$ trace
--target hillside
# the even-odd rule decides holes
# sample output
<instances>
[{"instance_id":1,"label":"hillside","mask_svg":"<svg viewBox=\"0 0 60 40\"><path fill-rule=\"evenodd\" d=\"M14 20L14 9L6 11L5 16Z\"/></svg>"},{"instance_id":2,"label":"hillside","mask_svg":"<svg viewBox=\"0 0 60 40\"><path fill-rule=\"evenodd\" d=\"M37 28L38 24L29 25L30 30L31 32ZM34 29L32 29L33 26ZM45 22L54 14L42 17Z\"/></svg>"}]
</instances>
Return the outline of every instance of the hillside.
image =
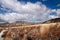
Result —
<instances>
[{"instance_id":1,"label":"hillside","mask_svg":"<svg viewBox=\"0 0 60 40\"><path fill-rule=\"evenodd\" d=\"M5 32L4 31L2 36L4 40L59 40L60 38L60 23L49 23L47 24L39 24L35 25L37 24L33 25L22 26L14 27L9 27L1 28L0 31L1 33L1 29L3 32L3 30L7 30Z\"/></svg>"},{"instance_id":2,"label":"hillside","mask_svg":"<svg viewBox=\"0 0 60 40\"><path fill-rule=\"evenodd\" d=\"M3 25L2 23L3 26L7 25L8 26L4 28L2 27L0 28L0 32L4 30L5 30L7 31L3 32L2 38L4 39L2 40L59 40L60 38L60 18L55 18L57 19L52 19L47 21L43 23L34 23L36 24L32 23L33 24L25 22L21 23L20 22L18 23L19 22L15 23L5 24Z\"/></svg>"},{"instance_id":3,"label":"hillside","mask_svg":"<svg viewBox=\"0 0 60 40\"><path fill-rule=\"evenodd\" d=\"M0 27L15 27L22 26L33 25L41 24L48 23L53 23L60 22L60 18L54 18L56 19L51 19L47 21L39 23L33 23L22 21L17 21L13 23L6 23L8 22L0 24Z\"/></svg>"},{"instance_id":4,"label":"hillside","mask_svg":"<svg viewBox=\"0 0 60 40\"><path fill-rule=\"evenodd\" d=\"M22 21L17 21L13 23L6 23L8 22L4 23L0 23L0 27L16 27L21 26L32 25L37 23L33 23Z\"/></svg>"},{"instance_id":5,"label":"hillside","mask_svg":"<svg viewBox=\"0 0 60 40\"><path fill-rule=\"evenodd\" d=\"M60 18L54 18L56 19L51 19L47 21L43 22L44 23L53 23L60 22Z\"/></svg>"}]
</instances>

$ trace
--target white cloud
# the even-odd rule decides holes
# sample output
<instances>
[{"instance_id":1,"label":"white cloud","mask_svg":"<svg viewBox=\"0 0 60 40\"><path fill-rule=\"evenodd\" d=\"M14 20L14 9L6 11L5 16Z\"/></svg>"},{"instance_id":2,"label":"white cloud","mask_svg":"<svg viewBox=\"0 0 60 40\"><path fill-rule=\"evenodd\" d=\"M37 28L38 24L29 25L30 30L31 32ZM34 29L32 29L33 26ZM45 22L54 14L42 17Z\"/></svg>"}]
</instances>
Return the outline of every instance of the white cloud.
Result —
<instances>
[{"instance_id":1,"label":"white cloud","mask_svg":"<svg viewBox=\"0 0 60 40\"><path fill-rule=\"evenodd\" d=\"M59 16L60 14L60 9L57 9L56 11Z\"/></svg>"},{"instance_id":2,"label":"white cloud","mask_svg":"<svg viewBox=\"0 0 60 40\"><path fill-rule=\"evenodd\" d=\"M60 9L57 9L56 12L58 17L60 18Z\"/></svg>"},{"instance_id":3,"label":"white cloud","mask_svg":"<svg viewBox=\"0 0 60 40\"><path fill-rule=\"evenodd\" d=\"M2 19L6 21L12 23L10 22L14 22L20 20L29 20L27 19L31 20L29 19L33 18L33 16L28 14L24 14L14 13L5 13L7 14L2 15L4 14L0 14L0 19Z\"/></svg>"},{"instance_id":4,"label":"white cloud","mask_svg":"<svg viewBox=\"0 0 60 40\"><path fill-rule=\"evenodd\" d=\"M60 8L59 10L53 9L55 10L47 8L45 5L40 2L32 3L28 2L26 3L22 3L16 0L0 0L0 4L1 2L3 6L2 5L3 9L8 8L14 11L11 12L13 13L8 13L8 12L4 14L0 14L0 19L2 19L9 22L14 22L18 20L39 20L44 21L52 18L53 17L54 18L58 16L50 15L50 13L55 12L58 14L60 14ZM15 11L17 12L12 12ZM7 9L7 11L8 11L8 10Z\"/></svg>"},{"instance_id":5,"label":"white cloud","mask_svg":"<svg viewBox=\"0 0 60 40\"><path fill-rule=\"evenodd\" d=\"M51 19L58 18L58 16L52 15L50 15L49 18Z\"/></svg>"},{"instance_id":6,"label":"white cloud","mask_svg":"<svg viewBox=\"0 0 60 40\"><path fill-rule=\"evenodd\" d=\"M60 7L60 4L58 4L57 7Z\"/></svg>"}]
</instances>

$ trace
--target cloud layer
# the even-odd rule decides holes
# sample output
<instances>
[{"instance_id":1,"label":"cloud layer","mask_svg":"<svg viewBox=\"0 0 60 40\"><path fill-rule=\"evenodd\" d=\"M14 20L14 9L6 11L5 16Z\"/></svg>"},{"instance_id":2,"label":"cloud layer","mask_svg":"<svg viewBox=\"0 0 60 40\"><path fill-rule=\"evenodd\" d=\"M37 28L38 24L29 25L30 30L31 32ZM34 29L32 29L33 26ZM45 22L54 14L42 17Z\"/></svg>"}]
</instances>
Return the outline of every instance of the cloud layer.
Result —
<instances>
[{"instance_id":1,"label":"cloud layer","mask_svg":"<svg viewBox=\"0 0 60 40\"><path fill-rule=\"evenodd\" d=\"M0 9L4 10L4 8L6 12L7 11L5 14L0 14L0 19L4 20L11 23L12 22L14 22L20 20L28 20L26 21L33 20L37 20L44 21L52 18L56 18L60 16L60 9L55 10L57 9L50 9L45 6L45 5L40 2L33 3L29 2L25 3L23 1L23 3L16 0L0 0L0 2L2 5L1 4L2 8L0 8ZM56 12L57 15L50 15L50 13L54 13L52 12ZM6 10L7 9L8 7L8 10Z\"/></svg>"}]
</instances>

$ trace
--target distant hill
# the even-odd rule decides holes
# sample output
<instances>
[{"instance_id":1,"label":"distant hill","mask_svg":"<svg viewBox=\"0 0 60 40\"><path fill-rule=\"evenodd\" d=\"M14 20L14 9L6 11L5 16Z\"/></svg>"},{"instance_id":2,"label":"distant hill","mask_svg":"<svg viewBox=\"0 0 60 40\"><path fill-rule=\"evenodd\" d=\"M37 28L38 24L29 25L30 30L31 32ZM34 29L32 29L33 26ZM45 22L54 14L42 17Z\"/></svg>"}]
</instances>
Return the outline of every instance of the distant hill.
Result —
<instances>
[{"instance_id":1,"label":"distant hill","mask_svg":"<svg viewBox=\"0 0 60 40\"><path fill-rule=\"evenodd\" d=\"M28 25L32 25L36 24L37 26L37 24L46 23L51 23L60 22L60 18L54 18L56 19L52 19L44 22L34 23L22 21L17 21L13 23L8 23L8 22L0 24L0 27L15 27Z\"/></svg>"},{"instance_id":2,"label":"distant hill","mask_svg":"<svg viewBox=\"0 0 60 40\"><path fill-rule=\"evenodd\" d=\"M4 20L0 19L0 22L6 22Z\"/></svg>"},{"instance_id":3,"label":"distant hill","mask_svg":"<svg viewBox=\"0 0 60 40\"><path fill-rule=\"evenodd\" d=\"M0 20L0 24L6 23L7 22L1 19Z\"/></svg>"},{"instance_id":4,"label":"distant hill","mask_svg":"<svg viewBox=\"0 0 60 40\"><path fill-rule=\"evenodd\" d=\"M17 21L12 23L5 22L7 23L2 23L1 22L0 27L14 27L26 25L31 25L36 23L27 22L23 21Z\"/></svg>"},{"instance_id":5,"label":"distant hill","mask_svg":"<svg viewBox=\"0 0 60 40\"><path fill-rule=\"evenodd\" d=\"M44 23L51 23L60 22L60 18L53 18L55 19L51 19L47 21L43 22Z\"/></svg>"}]
</instances>

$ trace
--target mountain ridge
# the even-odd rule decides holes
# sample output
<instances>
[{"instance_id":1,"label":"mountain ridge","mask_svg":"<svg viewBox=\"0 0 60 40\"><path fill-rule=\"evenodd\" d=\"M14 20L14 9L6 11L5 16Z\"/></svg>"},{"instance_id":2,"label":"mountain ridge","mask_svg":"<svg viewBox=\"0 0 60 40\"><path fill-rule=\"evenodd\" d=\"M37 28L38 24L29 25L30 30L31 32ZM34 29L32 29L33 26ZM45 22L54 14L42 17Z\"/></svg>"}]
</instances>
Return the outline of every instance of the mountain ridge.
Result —
<instances>
[{"instance_id":1,"label":"mountain ridge","mask_svg":"<svg viewBox=\"0 0 60 40\"><path fill-rule=\"evenodd\" d=\"M43 22L44 23L51 23L60 22L60 18L53 18L55 19L51 19L47 21Z\"/></svg>"},{"instance_id":2,"label":"mountain ridge","mask_svg":"<svg viewBox=\"0 0 60 40\"><path fill-rule=\"evenodd\" d=\"M34 25L37 24L35 25L40 24L51 23L53 23L60 22L60 18L53 18L55 19L51 19L49 20L44 22L34 23L22 21L17 21L13 23L6 23L0 24L0 27L14 27L17 26L15 27L20 26L30 25Z\"/></svg>"}]
</instances>

